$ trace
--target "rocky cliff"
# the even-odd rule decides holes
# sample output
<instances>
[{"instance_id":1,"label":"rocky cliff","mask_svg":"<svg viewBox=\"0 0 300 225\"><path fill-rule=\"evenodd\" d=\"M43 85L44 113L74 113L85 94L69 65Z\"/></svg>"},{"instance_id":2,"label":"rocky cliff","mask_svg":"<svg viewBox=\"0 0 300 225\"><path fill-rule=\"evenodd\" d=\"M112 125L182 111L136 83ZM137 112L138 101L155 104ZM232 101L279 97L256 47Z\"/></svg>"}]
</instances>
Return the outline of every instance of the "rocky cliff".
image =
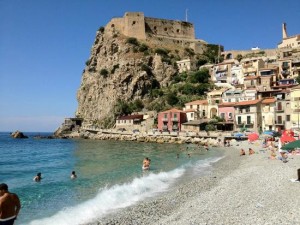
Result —
<instances>
[{"instance_id":1,"label":"rocky cliff","mask_svg":"<svg viewBox=\"0 0 300 225\"><path fill-rule=\"evenodd\" d=\"M91 54L83 71L81 84L77 94L78 106L76 116L83 118L85 123L96 123L100 125L109 118L113 121L115 108L117 100L130 101L140 99L145 102L149 100L151 88L159 88L169 85L172 78L177 72L176 60L194 57L193 50L184 46L178 41L174 42L150 35L144 40L140 40L126 36L117 30L102 27L97 31L95 40L91 50Z\"/></svg>"}]
</instances>

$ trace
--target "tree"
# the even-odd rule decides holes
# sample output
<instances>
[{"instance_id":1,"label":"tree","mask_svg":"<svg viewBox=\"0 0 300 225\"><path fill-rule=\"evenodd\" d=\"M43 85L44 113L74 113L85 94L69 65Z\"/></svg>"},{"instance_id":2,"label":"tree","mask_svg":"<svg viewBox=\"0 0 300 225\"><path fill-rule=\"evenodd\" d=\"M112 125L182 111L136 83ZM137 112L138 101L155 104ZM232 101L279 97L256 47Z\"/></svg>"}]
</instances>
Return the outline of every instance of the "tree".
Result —
<instances>
[{"instance_id":1,"label":"tree","mask_svg":"<svg viewBox=\"0 0 300 225\"><path fill-rule=\"evenodd\" d=\"M171 92L166 95L166 100L168 104L172 106L177 104L179 100L176 95L175 93Z\"/></svg>"}]
</instances>

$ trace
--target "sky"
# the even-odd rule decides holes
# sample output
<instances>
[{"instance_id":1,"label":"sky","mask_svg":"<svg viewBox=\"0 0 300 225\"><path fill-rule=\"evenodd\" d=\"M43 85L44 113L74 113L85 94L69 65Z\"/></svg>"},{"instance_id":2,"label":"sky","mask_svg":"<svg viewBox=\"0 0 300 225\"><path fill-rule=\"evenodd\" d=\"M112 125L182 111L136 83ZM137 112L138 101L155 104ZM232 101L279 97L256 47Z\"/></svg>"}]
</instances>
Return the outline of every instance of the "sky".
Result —
<instances>
[{"instance_id":1,"label":"sky","mask_svg":"<svg viewBox=\"0 0 300 225\"><path fill-rule=\"evenodd\" d=\"M289 36L300 34L300 0L294 0L154 0L36 0L0 0L0 131L45 132L54 132L63 122L65 118L74 117L77 107L76 95L81 83L82 72L89 57L91 48L98 28L105 25L114 17L122 17L127 12L143 12L146 17L188 21L194 24L196 38L204 40L209 43L223 45L226 50L249 50L253 47L264 49L276 48L282 37L281 27L283 22L287 22L287 32Z\"/></svg>"}]
</instances>

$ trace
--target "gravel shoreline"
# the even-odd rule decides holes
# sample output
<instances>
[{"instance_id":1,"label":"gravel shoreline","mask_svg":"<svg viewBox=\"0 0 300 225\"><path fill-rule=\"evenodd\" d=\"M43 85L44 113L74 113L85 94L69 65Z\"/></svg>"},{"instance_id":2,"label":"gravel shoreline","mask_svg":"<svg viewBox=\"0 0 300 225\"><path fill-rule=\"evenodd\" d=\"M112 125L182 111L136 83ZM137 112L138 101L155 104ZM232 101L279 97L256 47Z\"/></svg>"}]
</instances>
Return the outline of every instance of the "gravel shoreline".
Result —
<instances>
[{"instance_id":1,"label":"gravel shoreline","mask_svg":"<svg viewBox=\"0 0 300 225\"><path fill-rule=\"evenodd\" d=\"M215 163L211 172L188 183L183 184L155 199L147 200L134 206L123 209L91 224L104 225L136 225L140 224L149 225L157 224L162 225L172 224L176 225L225 224L300 224L300 217L298 212L300 204L298 196L300 183L289 182L291 178L296 178L296 172L300 165L300 155L290 156L288 163L283 163L279 160L272 160L268 159L269 153L260 151L260 143L250 145L245 141L236 143L234 147L224 148L225 158ZM253 148L257 154L243 156L239 156L239 149L243 147L246 151L249 147Z\"/></svg>"}]
</instances>

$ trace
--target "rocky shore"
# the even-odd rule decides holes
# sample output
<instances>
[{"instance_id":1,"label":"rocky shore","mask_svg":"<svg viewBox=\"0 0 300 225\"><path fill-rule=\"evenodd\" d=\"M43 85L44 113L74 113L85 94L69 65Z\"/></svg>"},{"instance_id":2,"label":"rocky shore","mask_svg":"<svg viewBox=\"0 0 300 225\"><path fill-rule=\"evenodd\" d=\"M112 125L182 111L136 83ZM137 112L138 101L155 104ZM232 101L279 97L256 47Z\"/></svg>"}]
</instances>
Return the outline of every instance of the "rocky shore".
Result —
<instances>
[{"instance_id":1,"label":"rocky shore","mask_svg":"<svg viewBox=\"0 0 300 225\"><path fill-rule=\"evenodd\" d=\"M202 177L196 178L191 182L178 186L164 195L153 200L149 200L142 202L137 205L123 209L97 221L91 224L98 225L114 225L118 224L127 225L147 224L151 225L156 224L164 225L217 224L300 224L299 210L300 202L298 196L300 183L294 183L289 180L296 177L300 162L300 155L289 156L289 161L285 163L278 159L274 160L269 159L269 155L268 151L261 151L260 143L253 144L249 145L246 141L236 143L233 147L224 148L225 158L215 163L213 171ZM248 149L251 146L257 153L253 155L238 156L240 148Z\"/></svg>"},{"instance_id":2,"label":"rocky shore","mask_svg":"<svg viewBox=\"0 0 300 225\"><path fill-rule=\"evenodd\" d=\"M198 136L183 136L177 135L179 136L165 135L151 135L142 133L132 134L110 133L100 133L102 132L95 133L89 132L85 132L77 133L76 132L64 137L67 138L78 138L98 140L104 140L127 141L146 142L165 143L188 144L190 143L195 144L199 144L203 145L207 144L211 146L215 146L215 147L219 146L223 143L224 137L215 135L202 137ZM233 140L234 144L236 142Z\"/></svg>"}]
</instances>

